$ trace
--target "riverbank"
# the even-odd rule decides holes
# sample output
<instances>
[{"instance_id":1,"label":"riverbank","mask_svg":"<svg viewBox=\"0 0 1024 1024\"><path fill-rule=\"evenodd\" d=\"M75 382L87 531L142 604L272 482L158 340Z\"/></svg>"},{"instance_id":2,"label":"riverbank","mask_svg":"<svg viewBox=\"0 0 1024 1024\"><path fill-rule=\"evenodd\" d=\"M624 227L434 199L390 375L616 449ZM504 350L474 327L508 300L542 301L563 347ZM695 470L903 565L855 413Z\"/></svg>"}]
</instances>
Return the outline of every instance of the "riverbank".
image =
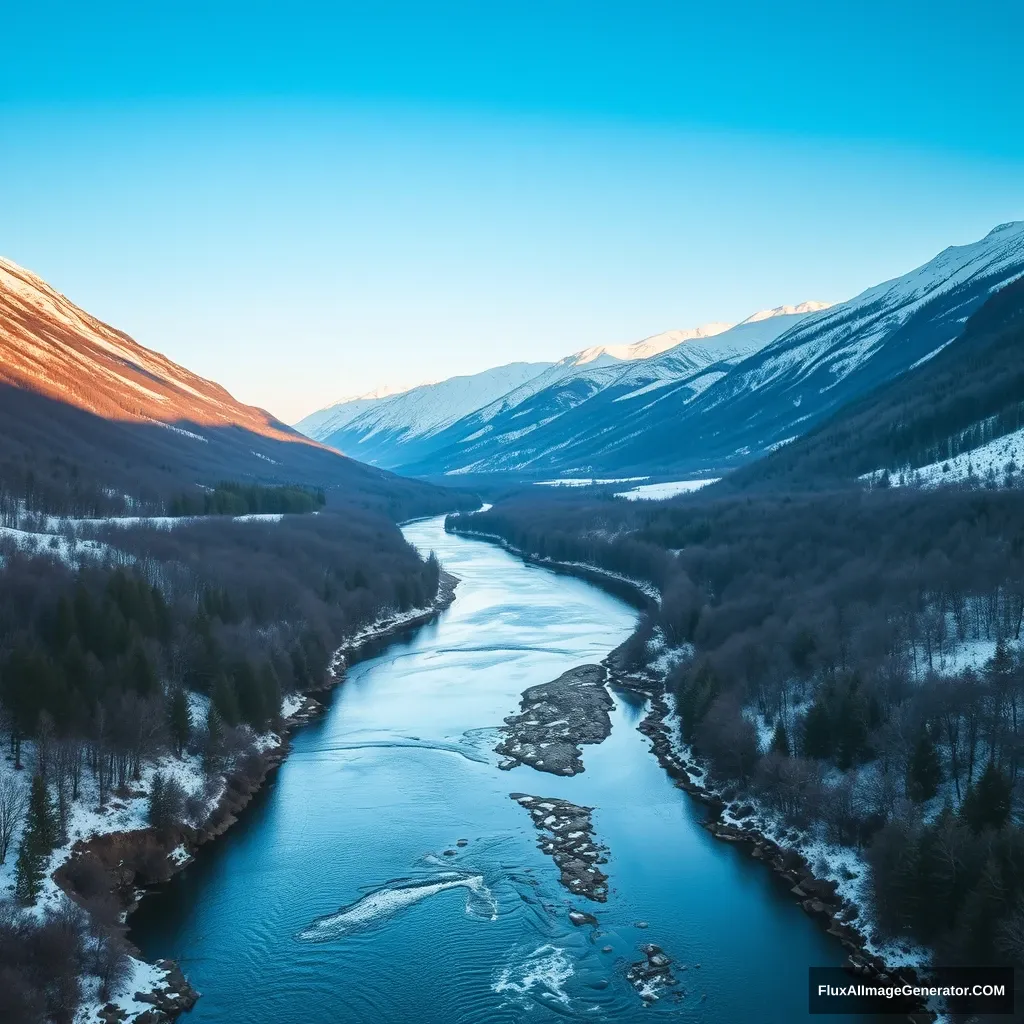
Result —
<instances>
[{"instance_id":1,"label":"riverbank","mask_svg":"<svg viewBox=\"0 0 1024 1024\"><path fill-rule=\"evenodd\" d=\"M741 822L754 813L752 806L736 794L720 790L708 784L706 773L694 759L687 756L673 739L671 721L673 716L663 689L625 673L615 673L613 652L606 661L613 684L646 697L650 708L637 728L648 738L657 760L676 786L705 807L708 815L702 826L717 840L735 845L770 870L804 912L814 919L827 934L839 942L847 954L846 968L851 975L865 980L915 984L918 980L917 971L910 965L894 965L872 947L871 937L853 923L864 919L865 908L842 894L837 880L816 873L814 865L795 847L779 841L754 825ZM927 1010L922 1002L919 1012L904 1018L916 1024L937 1021L937 1015Z\"/></svg>"},{"instance_id":2,"label":"riverbank","mask_svg":"<svg viewBox=\"0 0 1024 1024\"><path fill-rule=\"evenodd\" d=\"M462 537L484 540L498 545L527 564L545 568L556 573L573 576L596 585L642 611L656 608L660 600L660 593L654 584L585 563L575 562L564 562L532 555L513 545L500 535L473 529L449 529L446 522L446 530Z\"/></svg>"},{"instance_id":3,"label":"riverbank","mask_svg":"<svg viewBox=\"0 0 1024 1024\"><path fill-rule=\"evenodd\" d=\"M88 999L76 1016L76 1024L168 1024L193 1007L199 997L174 961L164 960L149 964L125 938L128 920L149 888L161 885L194 861L199 849L227 831L262 788L271 772L282 764L290 749L289 735L324 710L312 694L332 689L344 681L346 666L403 633L433 620L454 602L458 578L442 572L436 596L429 606L387 616L344 639L336 650L322 682L310 692L286 698L277 732L257 736L254 755L245 759L244 770L236 770L225 777L223 789L201 827L179 825L160 830L147 827L140 813L129 830L97 831L73 844L63 862L51 868L53 882L67 897L88 910L107 900L117 908L130 959L127 975L110 1000Z\"/></svg>"}]
</instances>

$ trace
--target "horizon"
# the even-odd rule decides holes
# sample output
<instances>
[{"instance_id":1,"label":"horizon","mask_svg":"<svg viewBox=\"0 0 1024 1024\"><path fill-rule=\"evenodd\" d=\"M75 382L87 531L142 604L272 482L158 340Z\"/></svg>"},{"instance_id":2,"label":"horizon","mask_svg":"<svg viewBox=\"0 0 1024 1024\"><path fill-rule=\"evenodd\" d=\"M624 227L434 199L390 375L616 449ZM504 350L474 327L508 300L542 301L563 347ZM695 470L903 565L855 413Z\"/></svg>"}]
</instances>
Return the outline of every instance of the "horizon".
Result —
<instances>
[{"instance_id":1,"label":"horizon","mask_svg":"<svg viewBox=\"0 0 1024 1024\"><path fill-rule=\"evenodd\" d=\"M346 396L465 375L513 362L552 362L592 346L620 345L714 321L737 323L755 311L810 300L840 302L1024 215L1024 144L1014 129L1011 50L1020 9L996 2L970 12L875 5L853 21L840 9L821 10L810 25L802 3L745 10L737 31L715 11L687 11L663 4L527 6L515 17L449 2L426 14L413 5L391 4L386 12L303 7L287 18L270 6L249 5L246 20L185 5L171 17L114 6L97 13L57 4L56 28L44 33L30 11L14 12L10 27L27 45L0 70L0 184L7 198L0 250L92 314L290 424ZM887 19L888 34L873 31L871 12ZM1008 29L995 38L985 29L997 17ZM954 54L958 89L947 88ZM912 51L899 40L916 31Z\"/></svg>"}]
</instances>

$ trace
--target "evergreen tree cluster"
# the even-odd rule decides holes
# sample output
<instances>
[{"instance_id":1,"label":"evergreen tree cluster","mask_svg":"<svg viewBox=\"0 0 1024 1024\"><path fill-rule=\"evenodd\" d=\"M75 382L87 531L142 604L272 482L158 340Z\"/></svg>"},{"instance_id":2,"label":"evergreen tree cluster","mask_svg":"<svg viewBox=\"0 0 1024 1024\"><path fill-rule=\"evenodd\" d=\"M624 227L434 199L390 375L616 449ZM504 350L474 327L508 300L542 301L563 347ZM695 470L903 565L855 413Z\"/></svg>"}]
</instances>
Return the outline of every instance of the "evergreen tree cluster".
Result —
<instances>
[{"instance_id":1,"label":"evergreen tree cluster","mask_svg":"<svg viewBox=\"0 0 1024 1024\"><path fill-rule=\"evenodd\" d=\"M171 499L168 506L168 514L173 517L214 515L233 516L260 514L306 514L319 510L327 503L324 490L293 486L267 486L225 481L213 488L194 492L184 492Z\"/></svg>"}]
</instances>

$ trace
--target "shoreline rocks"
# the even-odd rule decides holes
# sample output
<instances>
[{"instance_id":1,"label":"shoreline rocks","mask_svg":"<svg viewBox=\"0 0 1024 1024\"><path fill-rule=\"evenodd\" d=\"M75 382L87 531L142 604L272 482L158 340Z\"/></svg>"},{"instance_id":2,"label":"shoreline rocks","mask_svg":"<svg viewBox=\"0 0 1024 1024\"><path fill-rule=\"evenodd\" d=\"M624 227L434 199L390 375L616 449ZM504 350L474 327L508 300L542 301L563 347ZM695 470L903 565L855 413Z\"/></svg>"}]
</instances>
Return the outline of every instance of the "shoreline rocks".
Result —
<instances>
[{"instance_id":1,"label":"shoreline rocks","mask_svg":"<svg viewBox=\"0 0 1024 1024\"><path fill-rule=\"evenodd\" d=\"M575 896L581 896L596 902L606 902L608 893L607 876L597 866L607 862L608 849L594 841L591 817L592 808L579 806L564 800L512 793L511 798L527 810L539 832L538 847L552 858L560 870L560 883Z\"/></svg>"},{"instance_id":2,"label":"shoreline rocks","mask_svg":"<svg viewBox=\"0 0 1024 1024\"><path fill-rule=\"evenodd\" d=\"M916 983L919 977L912 967L892 968L881 958L867 949L865 935L850 923L859 916L859 909L838 895L836 882L816 877L806 859L797 851L774 842L752 826L734 825L722 820L727 803L693 779L690 773L699 771L697 766L676 755L665 720L670 711L662 688L655 685L636 686L615 672L613 662L607 660L615 684L642 694L650 699L650 710L637 728L651 740L653 753L676 786L708 807L708 817L703 827L718 840L739 846L770 868L788 888L805 913L816 919L828 934L838 939L847 953L846 972L865 979ZM921 1003L920 1021L937 1019Z\"/></svg>"},{"instance_id":3,"label":"shoreline rocks","mask_svg":"<svg viewBox=\"0 0 1024 1024\"><path fill-rule=\"evenodd\" d=\"M527 764L537 770L568 777L584 771L579 745L601 743L611 732L610 712L614 704L605 686L606 670L600 665L585 665L570 670L551 681L533 686L522 692L520 712L506 718L502 729L503 737L495 750L506 759L498 765L506 771L520 764Z\"/></svg>"}]
</instances>

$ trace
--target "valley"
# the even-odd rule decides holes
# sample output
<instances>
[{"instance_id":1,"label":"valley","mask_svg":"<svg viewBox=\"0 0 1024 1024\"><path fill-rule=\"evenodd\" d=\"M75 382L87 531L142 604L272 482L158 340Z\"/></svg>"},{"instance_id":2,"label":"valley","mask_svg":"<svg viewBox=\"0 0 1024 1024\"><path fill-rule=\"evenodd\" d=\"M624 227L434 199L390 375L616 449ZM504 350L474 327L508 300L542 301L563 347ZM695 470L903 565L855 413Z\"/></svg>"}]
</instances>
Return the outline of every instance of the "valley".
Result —
<instances>
[{"instance_id":1,"label":"valley","mask_svg":"<svg viewBox=\"0 0 1024 1024\"><path fill-rule=\"evenodd\" d=\"M0 265L0 342L9 351L0 470L0 705L10 746L0 770L0 885L7 896L0 934L12 974L0 1008L27 1021L156 1022L179 1016L227 1023L239 1013L299 1021L351 1011L393 1019L418 1013L441 982L420 946L442 933L454 944L436 966L454 979L431 1013L443 1020L632 1019L637 1013L743 1019L766 1012L727 980L738 956L773 994L772 1022L804 1018L806 964L842 966L864 978L947 963L1003 964L1019 956L1021 707L1024 543L1018 452L1024 396L1018 367L1024 318L1022 224L1007 224L847 303L777 307L743 321L582 351L557 363L525 363L329 408L309 422L312 440L102 324L13 263ZM324 984L336 956L347 962L344 991ZM383 984L384 966L409 977L400 990ZM352 442L374 467L339 453ZM935 851L958 849L952 873ZM60 948L38 974L39 949ZM274 971L230 970L273 961Z\"/></svg>"}]
</instances>

